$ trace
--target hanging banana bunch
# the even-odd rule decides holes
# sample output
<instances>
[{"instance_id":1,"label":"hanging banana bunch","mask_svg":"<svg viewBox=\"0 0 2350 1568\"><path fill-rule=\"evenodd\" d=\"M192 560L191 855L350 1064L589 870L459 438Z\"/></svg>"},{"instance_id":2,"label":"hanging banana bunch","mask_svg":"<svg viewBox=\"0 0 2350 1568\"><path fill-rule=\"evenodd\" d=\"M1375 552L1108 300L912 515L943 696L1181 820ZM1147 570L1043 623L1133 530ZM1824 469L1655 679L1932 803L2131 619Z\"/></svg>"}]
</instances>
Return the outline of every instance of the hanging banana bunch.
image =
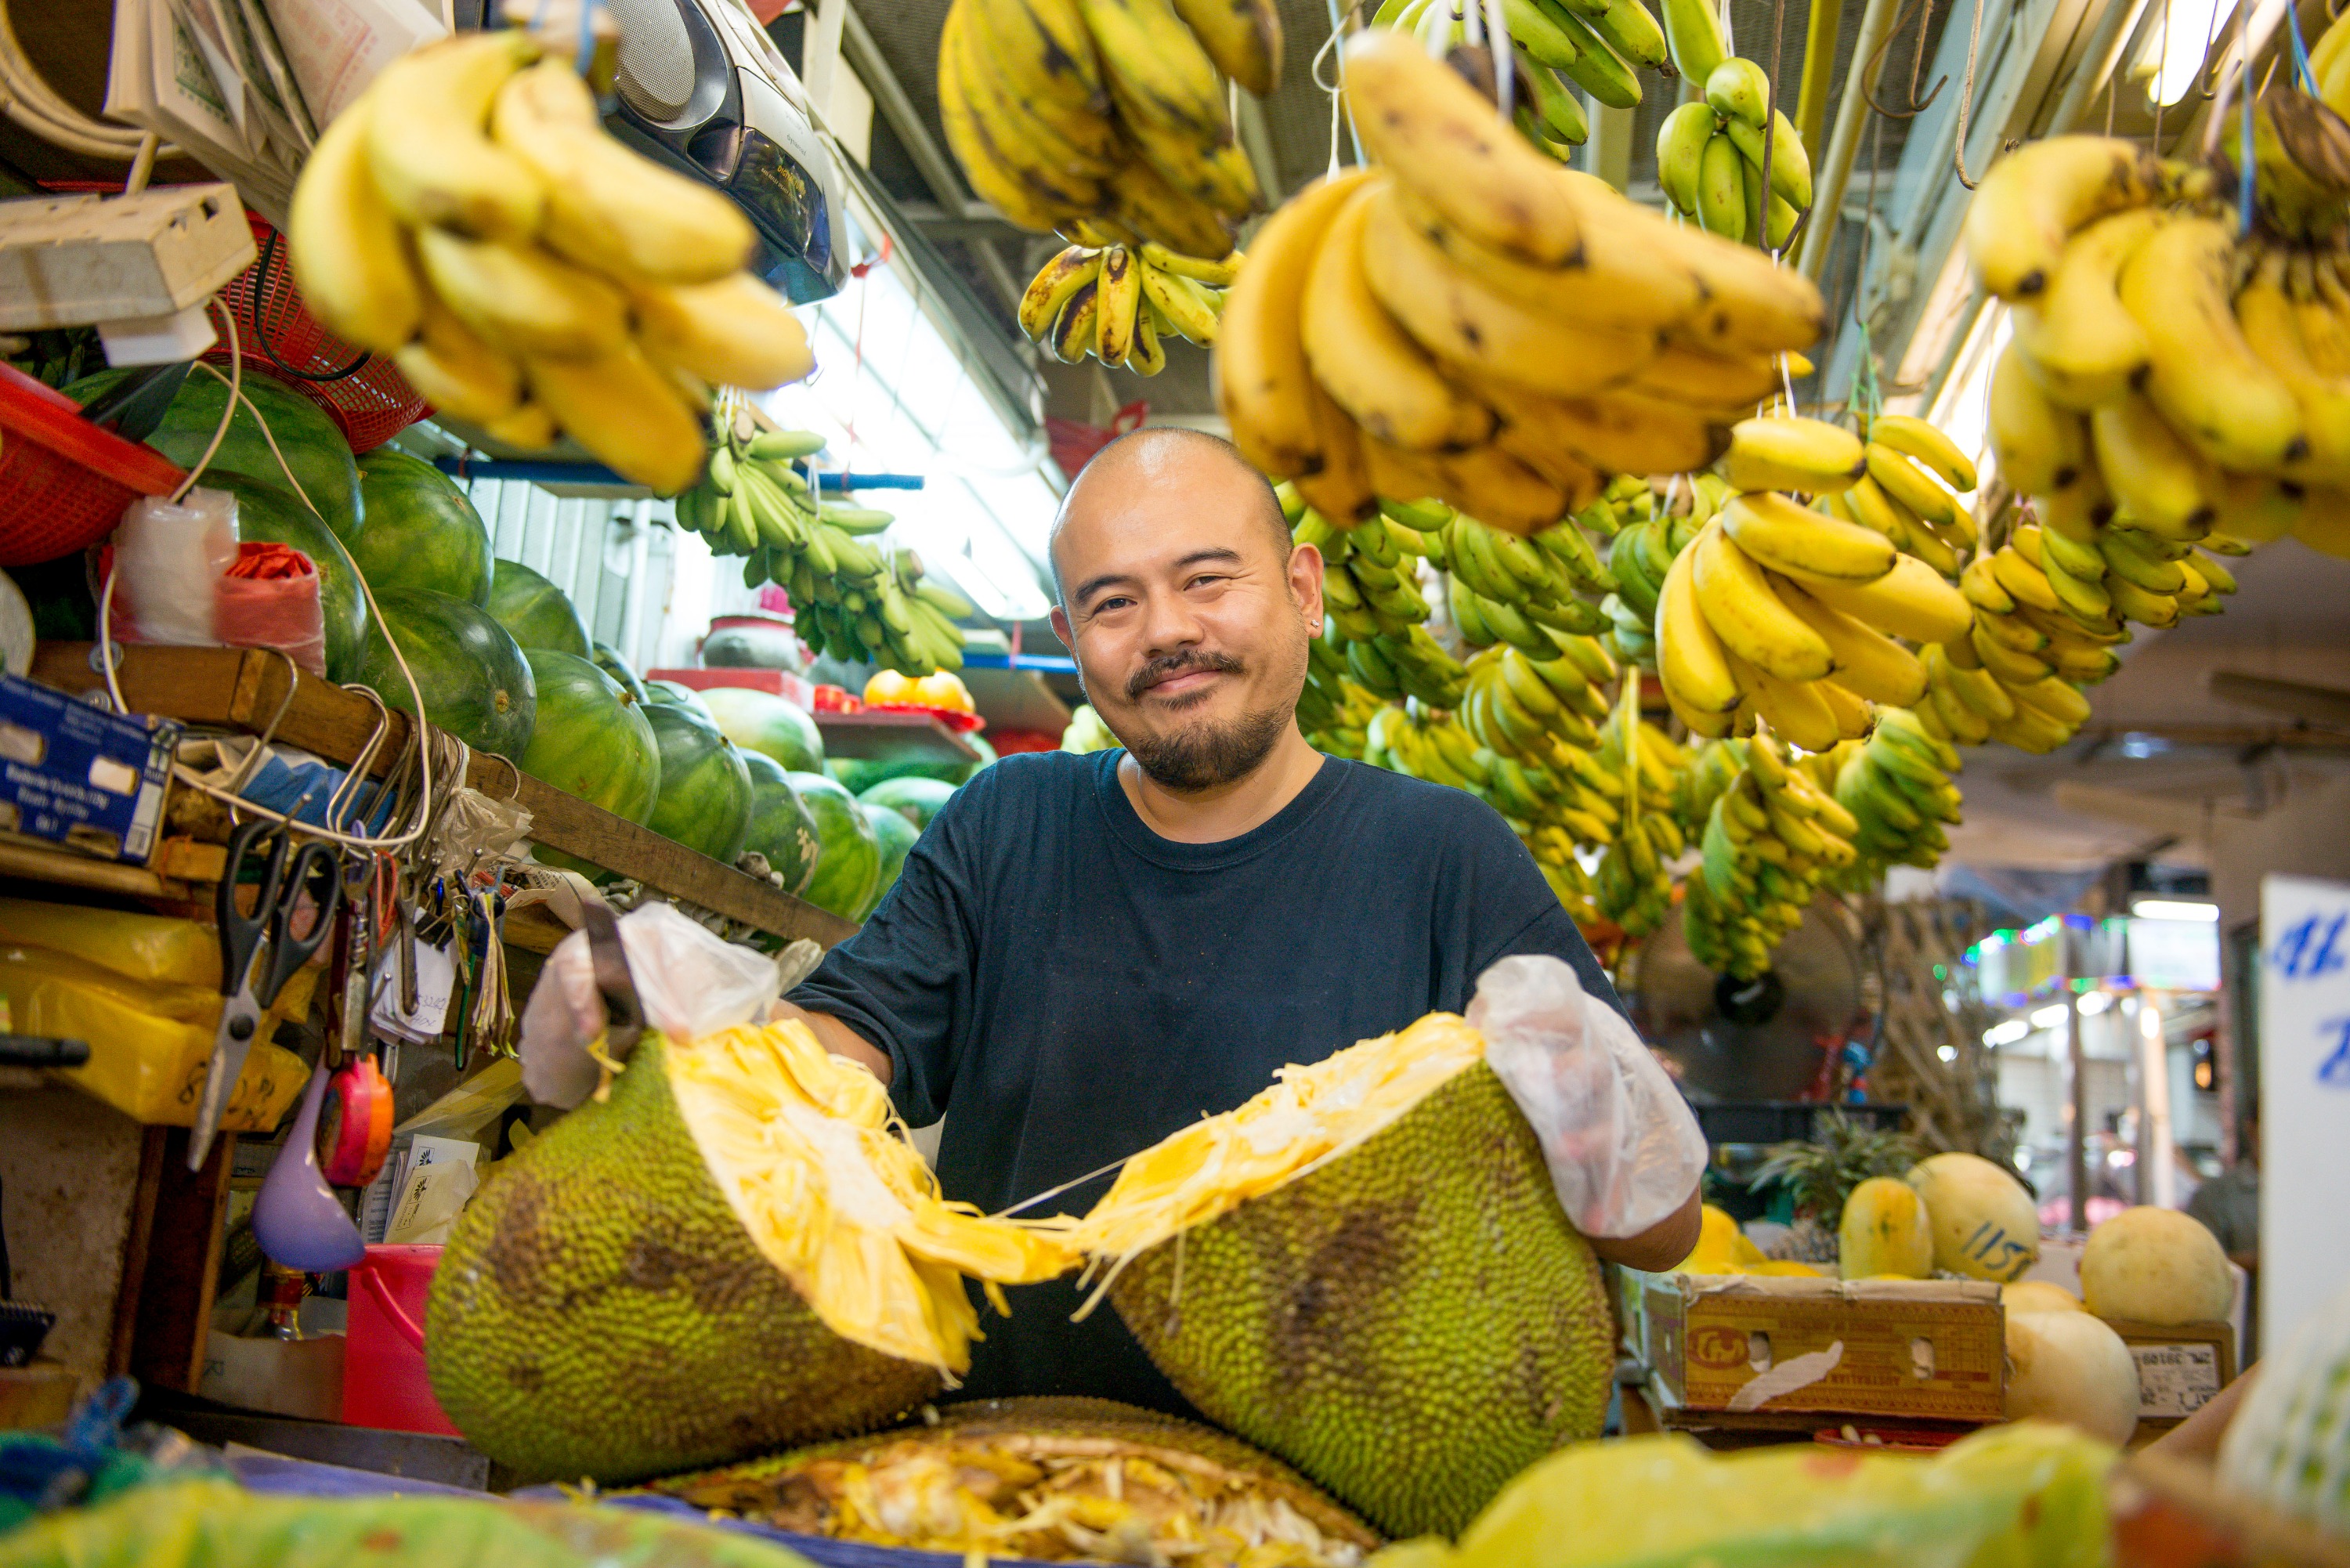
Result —
<instances>
[{"instance_id":1,"label":"hanging banana bunch","mask_svg":"<svg viewBox=\"0 0 2350 1568\"><path fill-rule=\"evenodd\" d=\"M1204 347L1213 344L1225 295L1243 257L1238 253L1214 262L1180 254L1150 241L1134 247L1113 242L1073 244L1055 254L1034 278L1020 301L1016 317L1023 331L1065 363L1077 363L1090 353L1107 365L1121 365L1149 377L1165 369L1167 340L1178 337ZM1080 233L1097 240L1100 233L1090 223L1075 225Z\"/></svg>"},{"instance_id":2,"label":"hanging banana bunch","mask_svg":"<svg viewBox=\"0 0 2350 1568\"><path fill-rule=\"evenodd\" d=\"M1612 537L1607 564L1617 583L1617 592L1603 598L1599 607L1611 622L1606 640L1616 657L1654 674L1658 670L1656 631L1661 587L1674 556L1688 546L1731 493L1727 483L1715 474L1705 472L1674 483L1666 503L1660 505L1651 491L1645 516L1618 513L1624 525Z\"/></svg>"},{"instance_id":3,"label":"hanging banana bunch","mask_svg":"<svg viewBox=\"0 0 2350 1568\"><path fill-rule=\"evenodd\" d=\"M1644 99L1638 67L1660 68L1669 58L1665 32L1638 0L1505 0L1501 7L1517 71L1513 119L1523 135L1535 147L1565 163L1588 137L1587 119L1574 88L1580 88L1603 106L1633 109ZM1468 37L1467 0L1385 0L1373 16L1373 26L1392 27L1413 36L1423 46L1450 49ZM1480 10L1481 29L1488 16Z\"/></svg>"},{"instance_id":4,"label":"hanging banana bunch","mask_svg":"<svg viewBox=\"0 0 2350 1568\"><path fill-rule=\"evenodd\" d=\"M1353 527L1338 527L1306 505L1292 485L1275 487L1296 543L1314 545L1324 556L1325 634L1322 639L1353 681L1382 700L1413 697L1437 709L1449 709L1459 701L1465 670L1426 628L1430 608L1420 589L1419 560L1442 548L1440 530L1451 514L1440 504L1395 505Z\"/></svg>"},{"instance_id":5,"label":"hanging banana bunch","mask_svg":"<svg viewBox=\"0 0 2350 1568\"><path fill-rule=\"evenodd\" d=\"M1274 0L1216 4L1188 0L953 0L941 32L938 84L941 119L951 148L976 192L1017 226L1045 233L1088 220L1113 240L1132 246L1149 240L1182 255L1214 261L1230 254L1235 224L1256 208L1260 198L1253 170L1233 134L1224 78L1262 98L1271 92L1281 72L1283 33Z\"/></svg>"},{"instance_id":6,"label":"hanging banana bunch","mask_svg":"<svg viewBox=\"0 0 2350 1568\"><path fill-rule=\"evenodd\" d=\"M1814 504L1829 515L1872 529L1886 537L1898 549L1921 559L1945 578L1957 579L1965 556L1976 546L1977 532L1970 504L1960 498L1977 489L1976 467L1945 433L1927 421L1911 416L1878 414L1866 423L1865 458L1866 469L1846 490L1822 494Z\"/></svg>"},{"instance_id":7,"label":"hanging banana bunch","mask_svg":"<svg viewBox=\"0 0 2350 1568\"><path fill-rule=\"evenodd\" d=\"M1803 768L1793 766L1767 731L1743 742L1716 742L1736 758L1736 766L1709 805L1700 843L1700 870L1684 885L1684 932L1692 953L1709 967L1745 981L1768 971L1772 950L1799 925L1824 877L1853 866L1859 856L1852 841L1859 821Z\"/></svg>"},{"instance_id":8,"label":"hanging banana bunch","mask_svg":"<svg viewBox=\"0 0 2350 1568\"><path fill-rule=\"evenodd\" d=\"M1627 671L1618 702L1597 758L1602 768L1620 778L1625 785L1618 832L1602 857L1594 881L1600 912L1635 940L1659 929L1670 913L1673 880L1669 867L1686 849L1686 837L1673 814L1679 772L1690 764L1689 753L1663 732L1638 718L1638 675Z\"/></svg>"},{"instance_id":9,"label":"hanging banana bunch","mask_svg":"<svg viewBox=\"0 0 2350 1568\"><path fill-rule=\"evenodd\" d=\"M813 651L921 675L962 668L964 636L953 620L973 614L972 604L941 586L925 582L915 553L868 541L889 528L894 514L847 501L820 500L812 480L795 464L823 448L825 438L808 431L754 431L747 420L729 418L723 414L702 479L676 499L678 524L703 535L714 555L744 556L743 582L750 587L771 582L785 587L793 603L796 632Z\"/></svg>"},{"instance_id":10,"label":"hanging banana bunch","mask_svg":"<svg viewBox=\"0 0 2350 1568\"><path fill-rule=\"evenodd\" d=\"M1806 150L1785 115L1770 109L1770 80L1752 60L1724 54L1709 0L1676 0L1667 10L1690 12L1690 25L1673 33L1677 63L1689 80L1702 85L1703 98L1674 109L1659 128L1657 144L1658 175L1670 212L1712 234L1774 253L1785 250L1812 202L1812 172Z\"/></svg>"},{"instance_id":11,"label":"hanging banana bunch","mask_svg":"<svg viewBox=\"0 0 2350 1568\"><path fill-rule=\"evenodd\" d=\"M1960 793L1953 777L1960 766L1960 755L1948 742L1936 738L1915 712L1887 706L1877 710L1875 728L1865 742L1845 742L1834 752L1804 760L1815 782L1821 782L1858 825L1850 840L1862 857L1845 885L1875 886L1888 866L1899 864L1930 870L1950 846L1943 825L1957 826L1961 819Z\"/></svg>"},{"instance_id":12,"label":"hanging banana bunch","mask_svg":"<svg viewBox=\"0 0 2350 1568\"><path fill-rule=\"evenodd\" d=\"M1346 659L1327 635L1309 642L1309 667L1297 706L1298 723L1307 742L1325 753L1361 760L1367 743L1367 727L1381 705L1381 699L1351 680Z\"/></svg>"},{"instance_id":13,"label":"hanging banana bunch","mask_svg":"<svg viewBox=\"0 0 2350 1568\"><path fill-rule=\"evenodd\" d=\"M1589 637L1608 628L1609 621L1596 603L1578 595L1603 596L1617 591L1617 582L1575 522L1565 522L1527 537L1492 528L1457 513L1445 531L1444 552L1449 567L1448 602L1451 618L1465 642L1480 649L1504 642L1541 660L1556 658L1561 636Z\"/></svg>"}]
</instances>

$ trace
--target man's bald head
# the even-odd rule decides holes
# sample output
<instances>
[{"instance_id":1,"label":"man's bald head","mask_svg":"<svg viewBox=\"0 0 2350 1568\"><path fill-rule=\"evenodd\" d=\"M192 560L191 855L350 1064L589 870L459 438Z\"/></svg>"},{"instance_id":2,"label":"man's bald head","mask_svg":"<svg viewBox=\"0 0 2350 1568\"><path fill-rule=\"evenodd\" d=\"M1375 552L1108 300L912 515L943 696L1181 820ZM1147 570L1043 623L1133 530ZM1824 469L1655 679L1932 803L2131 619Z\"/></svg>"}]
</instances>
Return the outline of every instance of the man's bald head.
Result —
<instances>
[{"instance_id":1,"label":"man's bald head","mask_svg":"<svg viewBox=\"0 0 2350 1568\"><path fill-rule=\"evenodd\" d=\"M1099 498L1087 493L1107 486L1113 492L1131 488L1194 484L1203 470L1226 482L1234 474L1246 478L1240 488L1246 503L1261 514L1273 545L1284 559L1293 546L1291 529L1271 483L1249 464L1233 443L1215 434L1178 426L1144 427L1112 439L1084 465L1061 503L1048 538L1048 555L1057 599L1066 604L1059 542L1084 497L1097 504Z\"/></svg>"}]
</instances>

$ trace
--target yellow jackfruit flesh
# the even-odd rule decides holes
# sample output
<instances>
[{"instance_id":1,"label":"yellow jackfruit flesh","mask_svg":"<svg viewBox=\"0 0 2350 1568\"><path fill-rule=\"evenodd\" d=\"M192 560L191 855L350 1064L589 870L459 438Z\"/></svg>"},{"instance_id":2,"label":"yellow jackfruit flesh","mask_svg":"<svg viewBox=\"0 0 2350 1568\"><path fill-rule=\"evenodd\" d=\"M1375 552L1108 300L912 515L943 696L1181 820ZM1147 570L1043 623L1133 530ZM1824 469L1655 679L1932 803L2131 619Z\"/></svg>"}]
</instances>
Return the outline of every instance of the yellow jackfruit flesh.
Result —
<instances>
[{"instance_id":1,"label":"yellow jackfruit flesh","mask_svg":"<svg viewBox=\"0 0 2350 1568\"><path fill-rule=\"evenodd\" d=\"M977 1324L962 1282L966 1269L991 1285L1049 1277L1072 1264L1065 1222L993 1220L944 1201L919 1156L898 1137L883 1089L862 1067L827 1055L801 1023L733 1029L682 1046L649 1032L603 1101L583 1105L507 1161L462 1213L436 1272L427 1315L427 1368L442 1407L473 1444L525 1478L618 1481L693 1468L879 1425L932 1396L967 1366Z\"/></svg>"},{"instance_id":2,"label":"yellow jackfruit flesh","mask_svg":"<svg viewBox=\"0 0 2350 1568\"><path fill-rule=\"evenodd\" d=\"M1129 1161L1111 1191L1075 1231L1116 1311L1175 1387L1213 1420L1287 1461L1390 1535L1457 1531L1517 1471L1555 1449L1600 1431L1613 1366L1611 1322L1596 1258L1561 1210L1538 1142L1483 1057L1482 1039L1457 1016L1431 1013L1400 1033L1362 1043L1314 1065L1284 1068L1274 1085L1236 1110L1189 1127Z\"/></svg>"}]
</instances>

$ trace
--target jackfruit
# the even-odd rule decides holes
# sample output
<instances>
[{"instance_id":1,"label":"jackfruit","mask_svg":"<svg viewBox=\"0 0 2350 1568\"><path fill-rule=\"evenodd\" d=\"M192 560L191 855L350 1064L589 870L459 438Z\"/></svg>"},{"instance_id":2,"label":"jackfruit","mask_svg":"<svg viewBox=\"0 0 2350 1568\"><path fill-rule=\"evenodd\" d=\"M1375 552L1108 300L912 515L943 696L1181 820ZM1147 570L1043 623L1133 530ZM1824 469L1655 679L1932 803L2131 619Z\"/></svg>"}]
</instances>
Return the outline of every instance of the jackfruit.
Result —
<instances>
[{"instance_id":1,"label":"jackfruit","mask_svg":"<svg viewBox=\"0 0 2350 1568\"><path fill-rule=\"evenodd\" d=\"M1921 1279L1931 1276L1935 1261L1934 1234L1925 1202L1915 1189L1900 1180L1883 1177L1863 1179L1847 1196L1839 1221L1839 1271L1843 1279L1855 1280L1887 1275Z\"/></svg>"},{"instance_id":2,"label":"jackfruit","mask_svg":"<svg viewBox=\"0 0 2350 1568\"><path fill-rule=\"evenodd\" d=\"M1100 1398L1053 1397L948 1404L923 1423L649 1484L642 1491L789 1532L836 1540L1003 1558L1063 1560L1074 1555L1202 1568L1351 1568L1382 1542L1367 1526L1276 1459L1219 1430Z\"/></svg>"},{"instance_id":3,"label":"jackfruit","mask_svg":"<svg viewBox=\"0 0 2350 1568\"><path fill-rule=\"evenodd\" d=\"M934 1178L899 1134L880 1084L861 1067L827 1054L800 1023L737 1027L681 1045L649 1032L603 1101L585 1104L508 1160L461 1215L435 1275L427 1317L427 1370L442 1409L473 1444L525 1478L626 1481L878 1426L929 1397L966 1369L978 1320L962 1284L967 1271L1001 1302L997 1284L1050 1278L1075 1264L1065 1221L998 1220L941 1199Z\"/></svg>"},{"instance_id":4,"label":"jackfruit","mask_svg":"<svg viewBox=\"0 0 2350 1568\"><path fill-rule=\"evenodd\" d=\"M1109 1194L1079 1223L1074 1239L1093 1255L1096 1285L1174 1386L1213 1420L1286 1460L1390 1535L1460 1530L1512 1476L1547 1452L1600 1431L1613 1369L1611 1320L1596 1257L1560 1209L1538 1142L1483 1057L1483 1039L1457 1016L1431 1013L1400 1033L1361 1043L1315 1065L1284 1067L1274 1085L1234 1111L1194 1124L1128 1161Z\"/></svg>"}]
</instances>

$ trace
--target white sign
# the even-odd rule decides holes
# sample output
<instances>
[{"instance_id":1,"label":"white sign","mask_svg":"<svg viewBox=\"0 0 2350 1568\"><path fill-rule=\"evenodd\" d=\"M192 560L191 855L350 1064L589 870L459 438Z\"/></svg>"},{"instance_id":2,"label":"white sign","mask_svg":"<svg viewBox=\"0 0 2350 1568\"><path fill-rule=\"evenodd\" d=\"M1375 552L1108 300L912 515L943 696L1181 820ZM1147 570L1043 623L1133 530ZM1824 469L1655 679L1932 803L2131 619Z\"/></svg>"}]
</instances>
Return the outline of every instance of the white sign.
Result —
<instances>
[{"instance_id":1,"label":"white sign","mask_svg":"<svg viewBox=\"0 0 2350 1568\"><path fill-rule=\"evenodd\" d=\"M2272 1348L2334 1293L2350 1258L2350 1223L2343 1200L2350 1191L2350 885L2271 875L2263 880L2259 1010L2261 1046L2261 1344Z\"/></svg>"}]
</instances>

